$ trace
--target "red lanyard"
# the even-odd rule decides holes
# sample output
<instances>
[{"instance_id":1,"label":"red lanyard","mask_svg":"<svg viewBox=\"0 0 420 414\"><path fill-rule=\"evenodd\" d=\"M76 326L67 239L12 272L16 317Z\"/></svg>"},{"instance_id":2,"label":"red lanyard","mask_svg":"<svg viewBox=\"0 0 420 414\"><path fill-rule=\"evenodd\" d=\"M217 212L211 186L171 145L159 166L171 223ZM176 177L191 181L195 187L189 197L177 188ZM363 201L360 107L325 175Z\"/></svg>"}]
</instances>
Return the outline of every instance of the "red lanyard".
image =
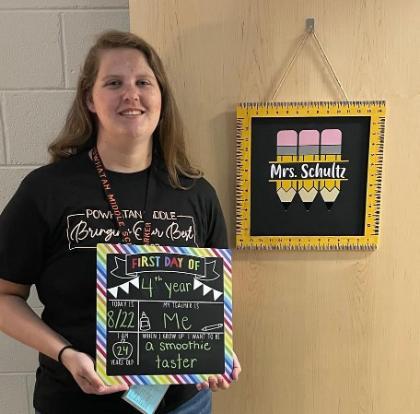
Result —
<instances>
[{"instance_id":1,"label":"red lanyard","mask_svg":"<svg viewBox=\"0 0 420 414\"><path fill-rule=\"evenodd\" d=\"M99 177L108 203L111 209L116 228L119 230L122 242L131 244L132 242L130 235L130 231L121 212L115 195L112 190L111 184L96 146L92 150L92 159ZM145 195L145 207L143 213L143 220L144 224L143 231L143 244L150 244L151 228L151 221L150 212L148 204L149 198L149 190L152 173L153 172L149 170Z\"/></svg>"}]
</instances>

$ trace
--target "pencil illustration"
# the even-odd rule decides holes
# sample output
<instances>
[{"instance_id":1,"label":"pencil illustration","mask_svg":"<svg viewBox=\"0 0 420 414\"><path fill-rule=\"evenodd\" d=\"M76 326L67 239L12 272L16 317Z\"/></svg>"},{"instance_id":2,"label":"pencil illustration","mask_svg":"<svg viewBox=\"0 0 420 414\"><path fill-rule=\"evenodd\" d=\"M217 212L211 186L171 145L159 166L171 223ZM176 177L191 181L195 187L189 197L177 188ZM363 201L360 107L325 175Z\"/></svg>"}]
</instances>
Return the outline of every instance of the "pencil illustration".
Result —
<instances>
[{"instance_id":1,"label":"pencil illustration","mask_svg":"<svg viewBox=\"0 0 420 414\"><path fill-rule=\"evenodd\" d=\"M285 163L297 160L297 153L298 135L295 130L282 130L277 132L277 162ZM285 209L287 210L289 206L296 194L297 190L297 181L292 179L286 179L276 183L276 188L277 194Z\"/></svg>"},{"instance_id":2,"label":"pencil illustration","mask_svg":"<svg viewBox=\"0 0 420 414\"><path fill-rule=\"evenodd\" d=\"M321 133L321 140L320 153L322 158L326 161L334 162L341 161L342 139L342 132L338 129L324 129ZM320 187L320 193L329 211L331 209L340 192L340 181L332 179L330 180L322 180Z\"/></svg>"},{"instance_id":3,"label":"pencil illustration","mask_svg":"<svg viewBox=\"0 0 420 414\"><path fill-rule=\"evenodd\" d=\"M298 153L300 162L314 162L319 161L319 147L320 135L318 130L302 130L299 134L299 138ZM308 211L318 192L319 180L315 179L316 180L302 180L298 190L299 195L307 210Z\"/></svg>"}]
</instances>

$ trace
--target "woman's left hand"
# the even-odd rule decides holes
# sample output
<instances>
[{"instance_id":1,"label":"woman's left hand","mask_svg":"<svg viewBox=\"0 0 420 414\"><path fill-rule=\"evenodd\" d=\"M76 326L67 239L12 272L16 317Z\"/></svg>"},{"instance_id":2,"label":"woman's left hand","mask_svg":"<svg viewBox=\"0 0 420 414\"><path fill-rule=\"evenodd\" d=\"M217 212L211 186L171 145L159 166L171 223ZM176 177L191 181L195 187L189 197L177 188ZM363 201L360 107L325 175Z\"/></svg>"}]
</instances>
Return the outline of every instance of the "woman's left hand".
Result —
<instances>
[{"instance_id":1,"label":"woman's left hand","mask_svg":"<svg viewBox=\"0 0 420 414\"><path fill-rule=\"evenodd\" d=\"M225 380L221 374L216 376L210 376L207 381L201 383L196 386L198 390L210 389L214 392L221 390L225 390L230 387L231 383ZM239 361L235 353L233 353L233 364L232 379L237 382L241 370L241 366Z\"/></svg>"}]
</instances>

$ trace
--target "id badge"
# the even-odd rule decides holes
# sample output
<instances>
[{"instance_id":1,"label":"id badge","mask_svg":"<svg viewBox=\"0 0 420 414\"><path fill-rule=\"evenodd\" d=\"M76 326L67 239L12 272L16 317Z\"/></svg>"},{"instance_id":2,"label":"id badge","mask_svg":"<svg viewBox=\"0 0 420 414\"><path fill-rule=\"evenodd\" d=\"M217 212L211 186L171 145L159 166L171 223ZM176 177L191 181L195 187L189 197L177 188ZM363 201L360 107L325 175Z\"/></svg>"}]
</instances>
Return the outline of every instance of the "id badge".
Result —
<instances>
[{"instance_id":1,"label":"id badge","mask_svg":"<svg viewBox=\"0 0 420 414\"><path fill-rule=\"evenodd\" d=\"M154 414L169 386L170 385L135 385L130 387L128 391L123 394L122 398L140 412L144 414Z\"/></svg>"}]
</instances>

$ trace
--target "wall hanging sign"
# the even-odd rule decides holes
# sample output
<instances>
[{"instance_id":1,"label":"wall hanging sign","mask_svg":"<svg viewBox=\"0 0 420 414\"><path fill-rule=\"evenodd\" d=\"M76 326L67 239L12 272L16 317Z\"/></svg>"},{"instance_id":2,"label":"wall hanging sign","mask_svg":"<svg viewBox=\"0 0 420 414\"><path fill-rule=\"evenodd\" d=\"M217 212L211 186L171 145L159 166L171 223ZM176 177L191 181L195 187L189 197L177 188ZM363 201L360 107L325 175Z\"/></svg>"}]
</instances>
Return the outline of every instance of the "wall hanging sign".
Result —
<instances>
[{"instance_id":1,"label":"wall hanging sign","mask_svg":"<svg viewBox=\"0 0 420 414\"><path fill-rule=\"evenodd\" d=\"M101 378L108 384L123 383L132 384L175 384L198 383L206 380L210 374L222 374L230 383L233 364L232 339L232 301L231 250L224 249L98 244L97 249L97 338L96 369Z\"/></svg>"},{"instance_id":2,"label":"wall hanging sign","mask_svg":"<svg viewBox=\"0 0 420 414\"><path fill-rule=\"evenodd\" d=\"M313 249L321 250L334 249L376 249L378 242L385 116L385 101L356 102L267 103L242 103L237 108L237 247L246 248Z\"/></svg>"}]
</instances>

